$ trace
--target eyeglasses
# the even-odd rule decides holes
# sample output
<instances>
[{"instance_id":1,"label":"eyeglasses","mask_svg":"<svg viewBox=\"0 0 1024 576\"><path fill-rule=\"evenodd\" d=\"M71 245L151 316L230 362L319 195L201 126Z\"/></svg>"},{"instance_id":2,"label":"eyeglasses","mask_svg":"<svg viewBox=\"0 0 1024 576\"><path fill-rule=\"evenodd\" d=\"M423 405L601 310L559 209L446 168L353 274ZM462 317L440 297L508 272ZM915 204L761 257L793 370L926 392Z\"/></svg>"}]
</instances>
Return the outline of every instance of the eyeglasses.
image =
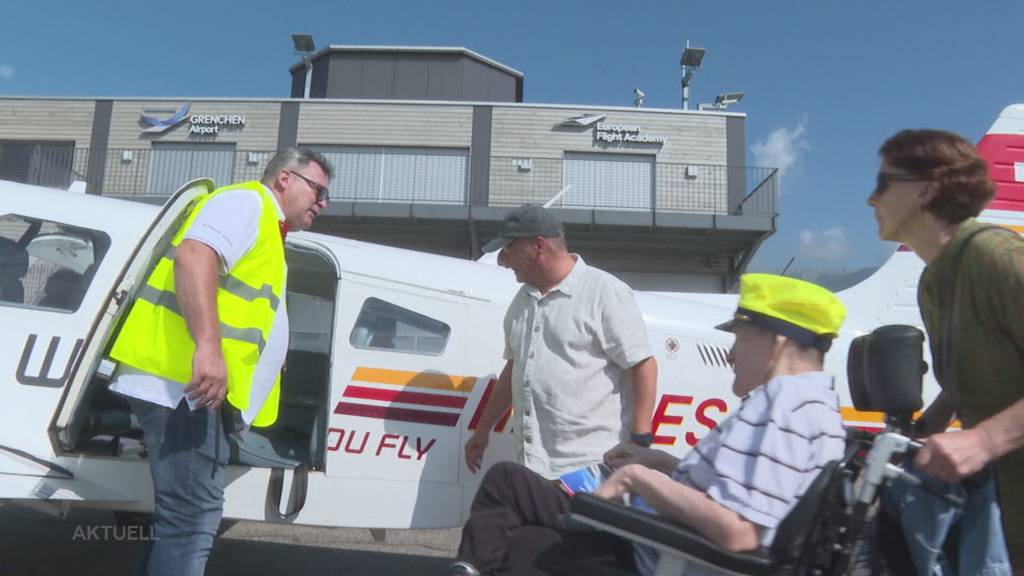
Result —
<instances>
[{"instance_id":1,"label":"eyeglasses","mask_svg":"<svg viewBox=\"0 0 1024 576\"><path fill-rule=\"evenodd\" d=\"M297 176L306 182L315 193L318 202L323 202L329 198L329 189L326 187L297 172L290 170L286 170L291 174Z\"/></svg>"},{"instance_id":2,"label":"eyeglasses","mask_svg":"<svg viewBox=\"0 0 1024 576\"><path fill-rule=\"evenodd\" d=\"M873 192L872 196L879 197L895 182L925 182L926 180L909 175L905 175L892 172L879 172L877 176L876 186Z\"/></svg>"}]
</instances>

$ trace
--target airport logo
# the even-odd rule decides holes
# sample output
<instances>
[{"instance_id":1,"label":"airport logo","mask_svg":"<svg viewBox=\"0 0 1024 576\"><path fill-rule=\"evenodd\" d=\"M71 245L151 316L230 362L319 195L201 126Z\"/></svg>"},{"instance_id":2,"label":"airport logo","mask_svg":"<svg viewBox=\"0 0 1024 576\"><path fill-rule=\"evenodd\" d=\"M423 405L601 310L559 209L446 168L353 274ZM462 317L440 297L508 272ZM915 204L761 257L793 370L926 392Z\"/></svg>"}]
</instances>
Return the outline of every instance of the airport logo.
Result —
<instances>
[{"instance_id":1,"label":"airport logo","mask_svg":"<svg viewBox=\"0 0 1024 576\"><path fill-rule=\"evenodd\" d=\"M158 109L144 109L140 115L139 122L144 133L161 133L181 123L187 117L192 103L185 103L176 110ZM171 113L169 117L163 118L156 116Z\"/></svg>"},{"instance_id":2,"label":"airport logo","mask_svg":"<svg viewBox=\"0 0 1024 576\"><path fill-rule=\"evenodd\" d=\"M177 109L146 109L142 111L139 121L144 133L160 134L186 121L189 123L188 136L215 136L220 133L222 129L229 130L229 129L240 130L246 126L246 116L241 114L189 114L192 103L186 103Z\"/></svg>"},{"instance_id":3,"label":"airport logo","mask_svg":"<svg viewBox=\"0 0 1024 576\"><path fill-rule=\"evenodd\" d=\"M559 126L566 127L589 127L596 123L605 119L607 115L605 114L585 114L573 117L572 117L562 122Z\"/></svg>"}]
</instances>

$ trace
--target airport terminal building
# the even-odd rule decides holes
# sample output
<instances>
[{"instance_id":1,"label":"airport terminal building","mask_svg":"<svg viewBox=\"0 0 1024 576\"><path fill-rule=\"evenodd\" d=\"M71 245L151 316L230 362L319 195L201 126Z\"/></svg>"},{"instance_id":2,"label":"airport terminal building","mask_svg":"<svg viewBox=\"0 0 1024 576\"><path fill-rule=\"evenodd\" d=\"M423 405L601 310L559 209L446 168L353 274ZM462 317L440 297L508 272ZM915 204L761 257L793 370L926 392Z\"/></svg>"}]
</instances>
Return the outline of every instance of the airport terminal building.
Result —
<instances>
[{"instance_id":1,"label":"airport terminal building","mask_svg":"<svg viewBox=\"0 0 1024 576\"><path fill-rule=\"evenodd\" d=\"M728 112L523 103L523 73L463 48L360 47L330 46L310 56L308 89L305 62L292 67L291 98L94 98L0 97L0 179L66 188L74 180L86 182L86 193L159 203L189 178L209 177L219 185L258 178L274 151L296 143L323 152L335 167L330 204L314 227L316 231L465 258L476 258L508 210L524 203L545 203L567 188L552 204L565 222L571 248L641 290L722 292L732 287L761 242L775 230L778 191L775 169L745 166L745 114Z\"/></svg>"}]
</instances>

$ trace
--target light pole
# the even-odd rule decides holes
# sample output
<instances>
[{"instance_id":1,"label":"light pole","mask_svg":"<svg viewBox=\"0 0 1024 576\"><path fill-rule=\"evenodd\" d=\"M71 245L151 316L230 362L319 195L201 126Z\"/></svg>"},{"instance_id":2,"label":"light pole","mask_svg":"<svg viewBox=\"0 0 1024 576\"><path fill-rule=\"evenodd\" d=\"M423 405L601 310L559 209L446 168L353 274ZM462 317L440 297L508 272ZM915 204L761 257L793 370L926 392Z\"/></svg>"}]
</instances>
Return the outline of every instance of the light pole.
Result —
<instances>
[{"instance_id":1,"label":"light pole","mask_svg":"<svg viewBox=\"0 0 1024 576\"><path fill-rule=\"evenodd\" d=\"M705 52L705 48L690 47L687 40L687 45L681 56L680 62L680 66L683 71L682 82L682 106L684 110L689 110L689 85L696 70L700 68Z\"/></svg>"},{"instance_id":2,"label":"light pole","mask_svg":"<svg viewBox=\"0 0 1024 576\"><path fill-rule=\"evenodd\" d=\"M294 47L294 53L303 57L303 61L305 65L304 99L309 99L311 86L312 68L311 57L315 51L315 43L312 34L300 34L296 33L291 35Z\"/></svg>"}]
</instances>

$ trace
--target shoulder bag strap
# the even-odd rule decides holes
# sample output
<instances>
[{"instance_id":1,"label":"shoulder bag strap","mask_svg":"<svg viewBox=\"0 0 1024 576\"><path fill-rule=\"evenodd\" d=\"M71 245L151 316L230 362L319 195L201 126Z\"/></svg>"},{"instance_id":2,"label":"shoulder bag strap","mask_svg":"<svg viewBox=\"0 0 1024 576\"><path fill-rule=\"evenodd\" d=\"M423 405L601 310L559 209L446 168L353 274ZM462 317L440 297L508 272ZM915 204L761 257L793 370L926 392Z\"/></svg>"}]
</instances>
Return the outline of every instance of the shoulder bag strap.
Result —
<instances>
[{"instance_id":1,"label":"shoulder bag strap","mask_svg":"<svg viewBox=\"0 0 1024 576\"><path fill-rule=\"evenodd\" d=\"M953 369L953 322L960 265L964 254L968 245L973 238L979 234L991 230L1002 230L1017 235L1014 231L997 225L990 225L976 229L966 236L958 248L953 258L951 281L949 282L945 310L942 323L942 333L940 369L937 377L948 399L959 415L962 405L961 398Z\"/></svg>"}]
</instances>

